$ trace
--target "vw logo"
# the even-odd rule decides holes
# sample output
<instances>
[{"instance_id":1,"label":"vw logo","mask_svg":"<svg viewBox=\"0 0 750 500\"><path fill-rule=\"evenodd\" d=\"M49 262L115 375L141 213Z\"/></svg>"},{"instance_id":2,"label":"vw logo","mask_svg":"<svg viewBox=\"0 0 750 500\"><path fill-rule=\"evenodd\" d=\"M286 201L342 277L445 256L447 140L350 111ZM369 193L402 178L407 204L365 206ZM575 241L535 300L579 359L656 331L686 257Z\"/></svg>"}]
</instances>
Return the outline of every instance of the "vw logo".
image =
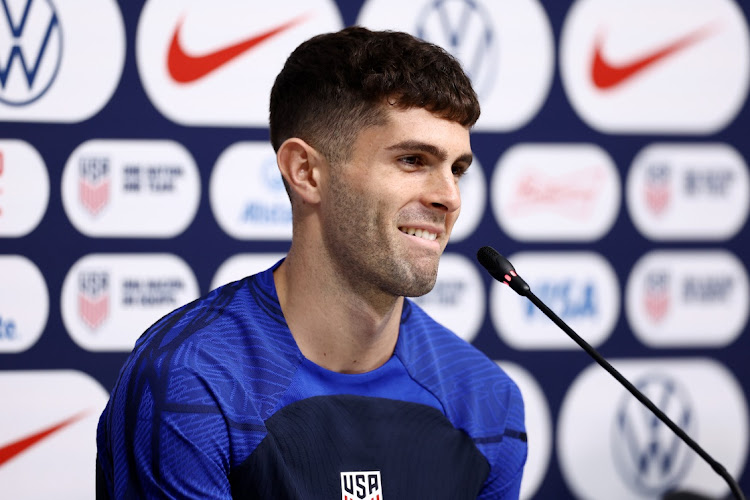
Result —
<instances>
[{"instance_id":1,"label":"vw logo","mask_svg":"<svg viewBox=\"0 0 750 500\"><path fill-rule=\"evenodd\" d=\"M458 59L471 80L478 95L484 97L492 90L497 68L497 40L489 13L480 2L473 0L431 0L424 7L418 19L415 32L418 37L442 47Z\"/></svg>"},{"instance_id":2,"label":"vw logo","mask_svg":"<svg viewBox=\"0 0 750 500\"><path fill-rule=\"evenodd\" d=\"M62 60L62 29L55 8L50 0L0 0L0 102L14 106L21 106L34 102L49 89L56 77Z\"/></svg>"},{"instance_id":3,"label":"vw logo","mask_svg":"<svg viewBox=\"0 0 750 500\"><path fill-rule=\"evenodd\" d=\"M626 484L639 494L652 495L659 495L679 484L685 473L692 458L691 450L670 429L629 393L625 393L619 403L613 428L613 452L618 471ZM689 434L696 427L695 416L687 391L674 379L664 374L651 374L641 378L634 385L679 426Z\"/></svg>"}]
</instances>

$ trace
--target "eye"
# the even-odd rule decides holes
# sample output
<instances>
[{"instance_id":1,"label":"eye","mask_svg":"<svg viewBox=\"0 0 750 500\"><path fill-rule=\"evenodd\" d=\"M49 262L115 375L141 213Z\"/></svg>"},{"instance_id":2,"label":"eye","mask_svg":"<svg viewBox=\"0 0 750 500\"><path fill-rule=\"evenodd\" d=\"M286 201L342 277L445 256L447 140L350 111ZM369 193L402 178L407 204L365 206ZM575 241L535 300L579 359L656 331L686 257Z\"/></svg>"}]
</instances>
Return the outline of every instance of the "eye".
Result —
<instances>
[{"instance_id":1,"label":"eye","mask_svg":"<svg viewBox=\"0 0 750 500\"><path fill-rule=\"evenodd\" d=\"M408 155L399 158L399 161L412 167L417 167L422 166L425 164L423 160L420 156L416 155Z\"/></svg>"},{"instance_id":2,"label":"eye","mask_svg":"<svg viewBox=\"0 0 750 500\"><path fill-rule=\"evenodd\" d=\"M456 164L457 165L453 165L451 169L452 173L455 177L460 178L466 173L469 167L468 165Z\"/></svg>"}]
</instances>

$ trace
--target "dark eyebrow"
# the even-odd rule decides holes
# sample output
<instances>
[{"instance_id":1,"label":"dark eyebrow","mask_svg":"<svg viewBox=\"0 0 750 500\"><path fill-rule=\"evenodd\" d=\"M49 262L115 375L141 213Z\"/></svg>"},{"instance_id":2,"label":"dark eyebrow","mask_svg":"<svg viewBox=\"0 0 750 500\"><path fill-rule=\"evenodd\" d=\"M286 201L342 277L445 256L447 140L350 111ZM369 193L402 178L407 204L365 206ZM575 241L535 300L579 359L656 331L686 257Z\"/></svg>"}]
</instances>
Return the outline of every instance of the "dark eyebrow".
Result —
<instances>
[{"instance_id":1,"label":"dark eyebrow","mask_svg":"<svg viewBox=\"0 0 750 500\"><path fill-rule=\"evenodd\" d=\"M389 151L397 150L408 151L418 151L426 153L436 157L441 161L446 161L448 157L447 152L443 149L431 144L413 140L406 140L385 148ZM457 158L455 163L463 162L470 165L473 160L473 156L470 152Z\"/></svg>"}]
</instances>

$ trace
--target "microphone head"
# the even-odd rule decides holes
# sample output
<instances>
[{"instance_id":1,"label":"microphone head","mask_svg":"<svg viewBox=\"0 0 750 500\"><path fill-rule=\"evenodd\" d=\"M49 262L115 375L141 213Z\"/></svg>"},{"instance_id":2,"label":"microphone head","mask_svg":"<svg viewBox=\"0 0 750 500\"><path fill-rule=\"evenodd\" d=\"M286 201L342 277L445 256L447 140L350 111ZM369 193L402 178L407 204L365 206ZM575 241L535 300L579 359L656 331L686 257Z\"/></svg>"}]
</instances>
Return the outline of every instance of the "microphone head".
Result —
<instances>
[{"instance_id":1,"label":"microphone head","mask_svg":"<svg viewBox=\"0 0 750 500\"><path fill-rule=\"evenodd\" d=\"M483 246L477 253L477 258L481 265L497 280L509 286L520 295L525 296L530 293L530 287L516 272L511 263L503 256L493 248L489 246Z\"/></svg>"},{"instance_id":2,"label":"microphone head","mask_svg":"<svg viewBox=\"0 0 750 500\"><path fill-rule=\"evenodd\" d=\"M501 281L505 281L505 275L515 271L511 263L502 255L493 248L489 246L483 246L477 253L477 258L480 263L486 269L497 279Z\"/></svg>"},{"instance_id":3,"label":"microphone head","mask_svg":"<svg viewBox=\"0 0 750 500\"><path fill-rule=\"evenodd\" d=\"M481 265L491 273L495 271L502 271L505 275L505 271L513 269L509 261L493 248L489 246L482 246L477 253L477 258Z\"/></svg>"}]
</instances>

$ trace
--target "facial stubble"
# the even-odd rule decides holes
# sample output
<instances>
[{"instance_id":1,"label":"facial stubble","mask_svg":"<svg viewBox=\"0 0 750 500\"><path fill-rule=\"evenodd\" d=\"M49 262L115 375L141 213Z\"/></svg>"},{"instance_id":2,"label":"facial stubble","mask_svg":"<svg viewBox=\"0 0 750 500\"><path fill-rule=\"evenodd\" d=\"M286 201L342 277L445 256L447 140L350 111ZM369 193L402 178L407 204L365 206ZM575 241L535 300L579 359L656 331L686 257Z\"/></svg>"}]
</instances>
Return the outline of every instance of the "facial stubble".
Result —
<instances>
[{"instance_id":1,"label":"facial stubble","mask_svg":"<svg viewBox=\"0 0 750 500\"><path fill-rule=\"evenodd\" d=\"M373 196L365 191L357 191L343 179L343 173L339 171L331 176L329 201L330 205L323 231L324 242L341 278L347 281L351 288L366 296L370 294L385 294L395 297L403 296L414 297L426 294L434 287L437 277L439 256L414 256L400 239L400 234L395 233L397 221L388 219L388 214ZM435 218L428 214L418 214L424 220Z\"/></svg>"}]
</instances>

